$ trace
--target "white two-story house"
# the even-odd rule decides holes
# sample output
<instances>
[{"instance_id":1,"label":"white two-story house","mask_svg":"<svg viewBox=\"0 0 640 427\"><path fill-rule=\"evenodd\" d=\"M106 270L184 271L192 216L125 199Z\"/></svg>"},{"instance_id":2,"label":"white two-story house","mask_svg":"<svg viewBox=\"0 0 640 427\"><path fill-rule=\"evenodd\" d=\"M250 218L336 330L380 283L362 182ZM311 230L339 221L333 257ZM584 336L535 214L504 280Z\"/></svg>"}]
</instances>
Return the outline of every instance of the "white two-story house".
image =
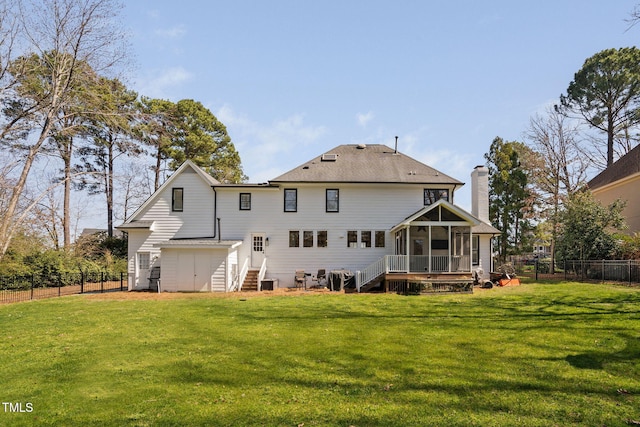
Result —
<instances>
[{"instance_id":1,"label":"white two-story house","mask_svg":"<svg viewBox=\"0 0 640 427\"><path fill-rule=\"evenodd\" d=\"M358 290L392 276L422 275L430 278L455 277L470 277L474 271L480 271L485 278L492 269L492 237L500 232L489 224L488 187L488 170L480 165L472 171L472 213L467 212L455 204L455 192L463 183L384 145L340 145L268 182L259 184L220 184L191 162L184 163L119 229L129 234L129 289L149 288L150 277L159 277L161 291L230 291L243 288L249 277L256 277L259 284L266 277L279 288L297 286L296 271L304 271L308 276L309 286L319 270L351 272Z\"/></svg>"}]
</instances>

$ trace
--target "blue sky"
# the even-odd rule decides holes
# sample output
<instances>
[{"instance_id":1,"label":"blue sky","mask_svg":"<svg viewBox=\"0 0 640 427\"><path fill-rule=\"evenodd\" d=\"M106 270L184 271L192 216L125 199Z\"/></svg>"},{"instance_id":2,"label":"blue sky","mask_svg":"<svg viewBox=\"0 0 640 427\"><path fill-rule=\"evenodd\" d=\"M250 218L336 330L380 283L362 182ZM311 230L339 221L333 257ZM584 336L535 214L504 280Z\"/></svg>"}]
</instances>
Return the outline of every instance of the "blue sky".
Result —
<instances>
[{"instance_id":1,"label":"blue sky","mask_svg":"<svg viewBox=\"0 0 640 427\"><path fill-rule=\"evenodd\" d=\"M469 209L470 173L474 166L485 163L483 156L496 135L508 140L521 140L531 117L557 101L585 60L600 50L635 45L640 38L640 26L629 29L626 20L637 1L552 0L524 1L442 1L268 0L201 1L131 0L123 10L124 24L131 33L132 57L135 67L127 82L131 88L146 96L173 100L194 99L203 103L226 125L251 182L266 181L337 145L348 143L386 144L393 147L395 135L399 137L399 150L468 184L456 196L456 204Z\"/></svg>"}]
</instances>

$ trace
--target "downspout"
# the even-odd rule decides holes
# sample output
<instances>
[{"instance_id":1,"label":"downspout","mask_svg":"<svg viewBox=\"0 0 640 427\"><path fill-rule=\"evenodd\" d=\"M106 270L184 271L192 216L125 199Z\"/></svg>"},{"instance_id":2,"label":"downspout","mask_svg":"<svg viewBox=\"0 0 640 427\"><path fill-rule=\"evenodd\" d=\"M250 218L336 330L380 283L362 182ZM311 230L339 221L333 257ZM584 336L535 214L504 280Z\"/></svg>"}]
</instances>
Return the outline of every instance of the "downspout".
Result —
<instances>
[{"instance_id":1,"label":"downspout","mask_svg":"<svg viewBox=\"0 0 640 427\"><path fill-rule=\"evenodd\" d=\"M219 223L220 219L218 218L217 217L217 192L214 185L212 188L214 192L214 207L213 224L214 232L212 237L215 238L217 237L217 230L218 232L217 222Z\"/></svg>"}]
</instances>

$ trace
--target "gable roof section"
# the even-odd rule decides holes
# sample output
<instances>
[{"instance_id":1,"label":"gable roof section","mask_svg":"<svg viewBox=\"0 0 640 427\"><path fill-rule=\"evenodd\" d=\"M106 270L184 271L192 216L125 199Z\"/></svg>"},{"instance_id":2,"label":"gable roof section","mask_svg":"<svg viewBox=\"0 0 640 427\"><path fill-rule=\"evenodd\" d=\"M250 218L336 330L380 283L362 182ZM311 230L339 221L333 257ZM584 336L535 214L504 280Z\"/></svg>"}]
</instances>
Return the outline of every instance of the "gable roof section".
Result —
<instances>
[{"instance_id":1,"label":"gable roof section","mask_svg":"<svg viewBox=\"0 0 640 427\"><path fill-rule=\"evenodd\" d=\"M589 189L593 190L610 184L635 174L640 173L640 145L638 145L603 171L588 182Z\"/></svg>"},{"instance_id":2,"label":"gable roof section","mask_svg":"<svg viewBox=\"0 0 640 427\"><path fill-rule=\"evenodd\" d=\"M401 222L391 228L391 232L410 225L414 221L441 205L446 209L471 224L473 234L498 234L501 232L494 227L482 221L463 209L443 199L440 199L434 203L419 210L406 218Z\"/></svg>"},{"instance_id":3,"label":"gable roof section","mask_svg":"<svg viewBox=\"0 0 640 427\"><path fill-rule=\"evenodd\" d=\"M137 223L136 219L139 214L145 211L147 207L153 204L158 198L165 188L170 187L175 179L188 168L192 169L208 186L219 184L219 181L218 181L192 162L191 160L187 160L143 203L124 224L115 228L137 228L134 223ZM142 229L146 227L138 227Z\"/></svg>"},{"instance_id":4,"label":"gable roof section","mask_svg":"<svg viewBox=\"0 0 640 427\"><path fill-rule=\"evenodd\" d=\"M347 144L349 145L340 145L317 157L287 172L272 180L273 183L297 182L319 182L378 183L417 183L461 186L463 183L423 163L383 145Z\"/></svg>"},{"instance_id":5,"label":"gable roof section","mask_svg":"<svg viewBox=\"0 0 640 427\"><path fill-rule=\"evenodd\" d=\"M422 216L442 205L444 208L472 225L478 225L480 221L464 210L443 199L440 199L433 204L424 207L406 218L401 222L391 228L392 231L396 229L408 226L413 222L417 220Z\"/></svg>"}]
</instances>

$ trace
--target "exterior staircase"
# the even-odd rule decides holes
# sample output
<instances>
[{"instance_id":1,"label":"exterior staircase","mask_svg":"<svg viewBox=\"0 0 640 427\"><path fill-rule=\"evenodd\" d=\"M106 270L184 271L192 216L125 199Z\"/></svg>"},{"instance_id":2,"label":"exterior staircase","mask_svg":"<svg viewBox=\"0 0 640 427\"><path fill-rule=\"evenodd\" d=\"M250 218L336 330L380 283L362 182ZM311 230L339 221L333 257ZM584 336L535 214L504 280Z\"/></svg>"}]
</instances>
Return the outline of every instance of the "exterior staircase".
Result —
<instances>
[{"instance_id":1,"label":"exterior staircase","mask_svg":"<svg viewBox=\"0 0 640 427\"><path fill-rule=\"evenodd\" d=\"M255 269L250 269L247 273L246 277L242 285L241 291L258 291L258 280L259 270Z\"/></svg>"}]
</instances>

